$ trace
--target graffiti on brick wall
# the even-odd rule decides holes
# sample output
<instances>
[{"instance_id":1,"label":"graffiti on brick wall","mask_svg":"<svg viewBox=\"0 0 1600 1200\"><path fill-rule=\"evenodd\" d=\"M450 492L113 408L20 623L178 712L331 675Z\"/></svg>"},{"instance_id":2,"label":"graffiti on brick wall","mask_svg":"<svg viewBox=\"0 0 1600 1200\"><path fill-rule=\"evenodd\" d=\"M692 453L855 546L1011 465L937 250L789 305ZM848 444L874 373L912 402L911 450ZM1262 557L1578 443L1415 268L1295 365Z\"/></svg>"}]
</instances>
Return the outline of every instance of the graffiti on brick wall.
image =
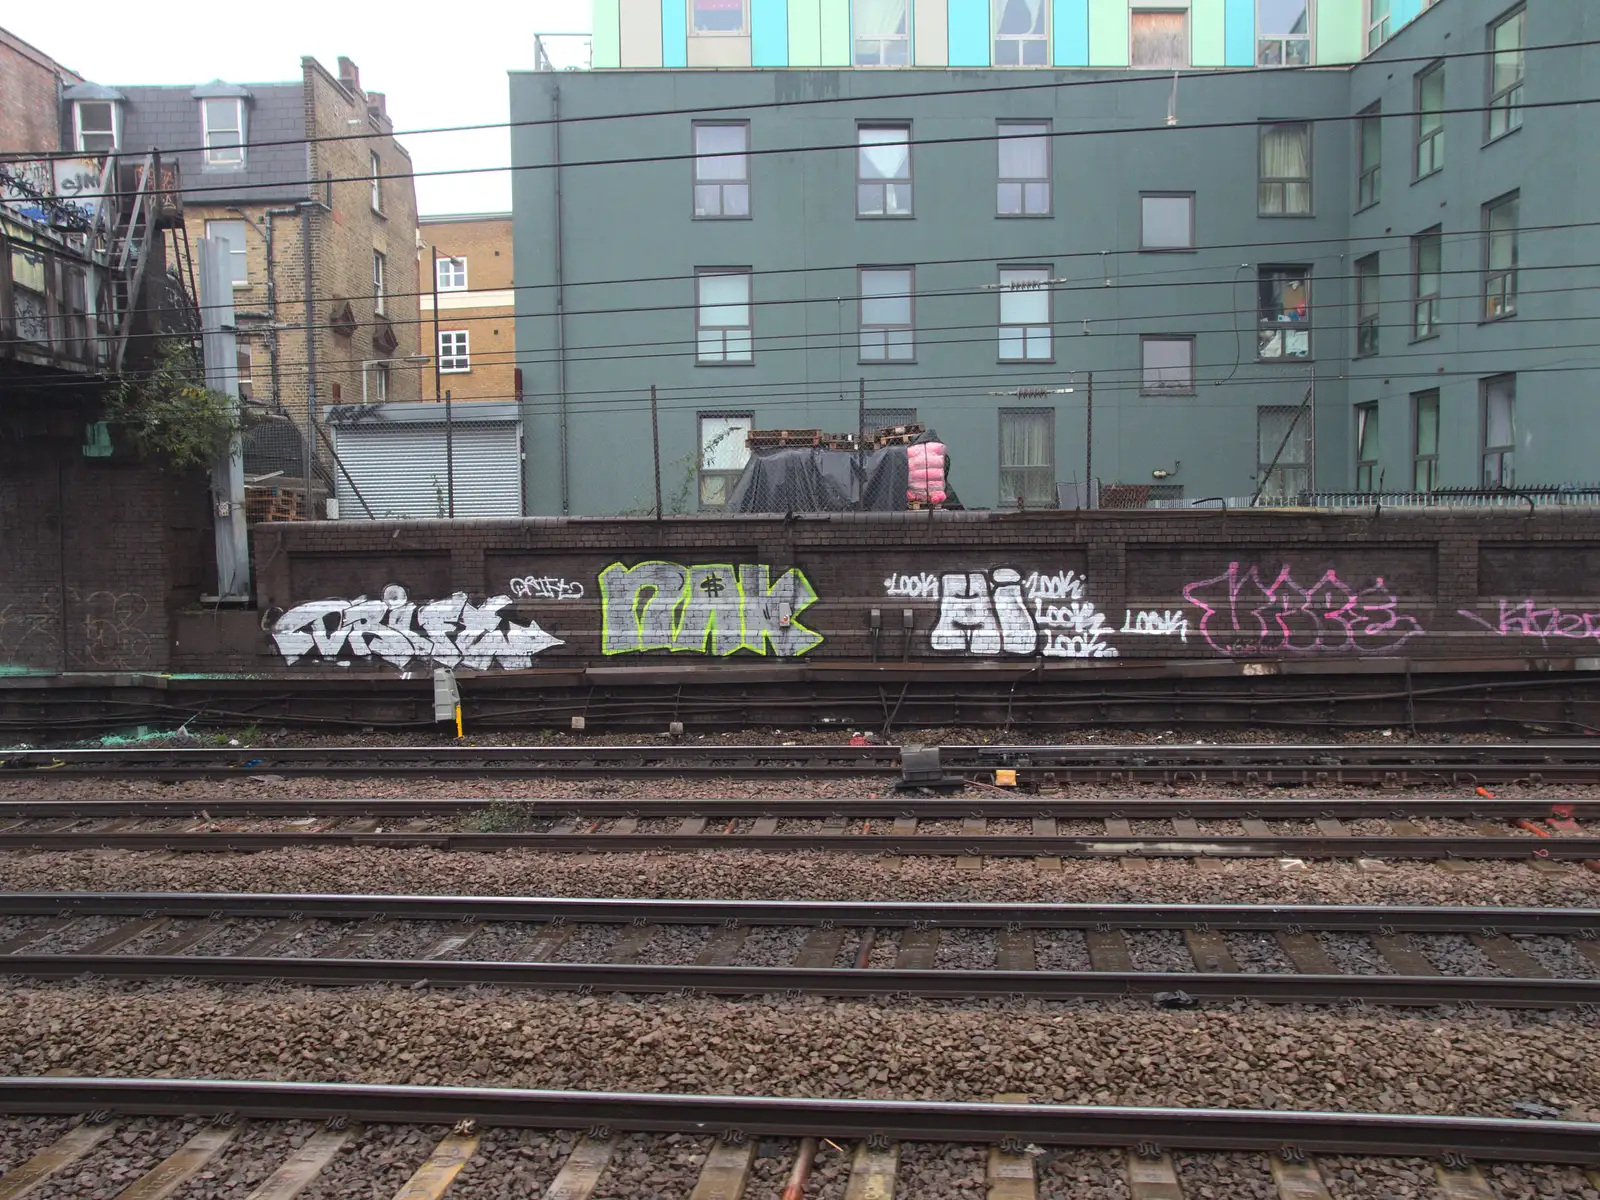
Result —
<instances>
[{"instance_id":1,"label":"graffiti on brick wall","mask_svg":"<svg viewBox=\"0 0 1600 1200\"><path fill-rule=\"evenodd\" d=\"M770 566L763 564L715 564L689 565L651 559L629 567L617 561L598 574L602 613L602 651L607 656L654 651L691 652L725 657L744 651L763 656L798 657L820 645L824 637L800 623L799 615L819 598L803 571L790 567L773 580Z\"/></svg>"},{"instance_id":2,"label":"graffiti on brick wall","mask_svg":"<svg viewBox=\"0 0 1600 1200\"><path fill-rule=\"evenodd\" d=\"M1520 602L1500 600L1497 621L1490 621L1469 610L1458 610L1461 615L1498 637L1537 638L1547 647L1551 640L1600 640L1600 612L1567 611L1555 606L1541 606L1529 598Z\"/></svg>"},{"instance_id":3,"label":"graffiti on brick wall","mask_svg":"<svg viewBox=\"0 0 1600 1200\"><path fill-rule=\"evenodd\" d=\"M509 581L508 588L512 596L521 599L550 600L581 600L586 594L584 586L581 582L557 576L527 576L520 578L514 578Z\"/></svg>"},{"instance_id":4,"label":"graffiti on brick wall","mask_svg":"<svg viewBox=\"0 0 1600 1200\"><path fill-rule=\"evenodd\" d=\"M1221 575L1189 583L1182 589L1186 600L1202 612L1196 627L1199 637L1214 651L1227 656L1288 653L1307 654L1371 654L1392 652L1423 630L1415 618L1397 613L1398 599L1379 576L1365 588L1343 581L1335 570L1325 570L1308 587L1296 582L1288 565L1263 570L1259 565L1242 566L1235 560Z\"/></svg>"},{"instance_id":5,"label":"graffiti on brick wall","mask_svg":"<svg viewBox=\"0 0 1600 1200\"><path fill-rule=\"evenodd\" d=\"M47 589L31 600L0 605L0 674L23 673L38 670L53 670L60 667L61 646L60 633L60 593L53 589Z\"/></svg>"},{"instance_id":6,"label":"graffiti on brick wall","mask_svg":"<svg viewBox=\"0 0 1600 1200\"><path fill-rule=\"evenodd\" d=\"M152 648L151 636L141 625L150 610L146 598L138 593L103 590L82 594L73 589L69 593L73 627L70 645L73 659L86 666L122 669L147 665Z\"/></svg>"},{"instance_id":7,"label":"graffiti on brick wall","mask_svg":"<svg viewBox=\"0 0 1600 1200\"><path fill-rule=\"evenodd\" d=\"M977 657L1008 655L1077 658L1117 657L1117 649L1105 639L1114 630L1086 594L1086 578L1071 571L1023 573L1016 568L1002 567L987 571L913 575L893 574L884 579L886 595L939 601L939 616L929 640L933 651Z\"/></svg>"},{"instance_id":8,"label":"graffiti on brick wall","mask_svg":"<svg viewBox=\"0 0 1600 1200\"><path fill-rule=\"evenodd\" d=\"M464 592L422 604L411 601L404 586L389 585L380 598L328 599L301 604L282 614L273 625L272 637L290 667L308 656L345 667L376 658L402 670L414 665L463 666L479 670L528 668L541 652L563 643L531 620L519 625L501 612L513 603L509 595L494 596L474 605Z\"/></svg>"},{"instance_id":9,"label":"graffiti on brick wall","mask_svg":"<svg viewBox=\"0 0 1600 1200\"><path fill-rule=\"evenodd\" d=\"M1182 643L1187 643L1189 626L1186 614L1180 610L1144 610L1136 612L1125 609L1125 621L1118 633L1147 636L1177 636Z\"/></svg>"}]
</instances>

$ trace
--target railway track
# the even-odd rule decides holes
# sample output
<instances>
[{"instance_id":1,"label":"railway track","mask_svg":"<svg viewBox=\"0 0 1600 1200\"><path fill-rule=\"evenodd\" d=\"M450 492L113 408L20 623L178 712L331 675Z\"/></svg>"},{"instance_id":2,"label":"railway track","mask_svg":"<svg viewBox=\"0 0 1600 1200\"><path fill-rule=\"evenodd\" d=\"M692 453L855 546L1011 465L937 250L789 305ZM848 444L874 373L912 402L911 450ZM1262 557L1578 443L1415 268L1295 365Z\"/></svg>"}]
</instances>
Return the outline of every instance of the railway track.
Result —
<instances>
[{"instance_id":1,"label":"railway track","mask_svg":"<svg viewBox=\"0 0 1600 1200\"><path fill-rule=\"evenodd\" d=\"M402 777L761 778L901 776L903 747L895 746L476 746L227 748L175 747L6 751L0 759L0 770L17 771L20 778L103 778L214 779L253 773L300 777L398 776ZM938 748L940 768L953 779L992 779L995 770L1013 770L1023 785L1144 782L1291 785L1357 783L1392 786L1444 782L1595 782L1600 779L1600 747L1591 742L1315 745L953 745Z\"/></svg>"},{"instance_id":2,"label":"railway track","mask_svg":"<svg viewBox=\"0 0 1600 1200\"><path fill-rule=\"evenodd\" d=\"M1549 1009L1600 1003L1600 909L1355 906L950 904L886 902L699 901L221 893L0 893L0 975L36 978L186 979L236 983L278 982L320 986L505 987L624 992L1023 999L1127 999L1183 1008L1209 1001L1431 1005L1470 1003L1495 1007Z\"/></svg>"},{"instance_id":3,"label":"railway track","mask_svg":"<svg viewBox=\"0 0 1600 1200\"><path fill-rule=\"evenodd\" d=\"M224 1173L231 1153L270 1121L328 1122L292 1149L287 1141L269 1163L274 1172L253 1195L291 1199L316 1182L342 1149L383 1124L428 1128L428 1137L399 1145L404 1169L417 1165L397 1192L341 1175L343 1192L437 1200L468 1167L492 1173L497 1152L515 1154L514 1129L569 1130L560 1159L532 1181L544 1196L572 1200L619 1194L621 1147L631 1134L668 1135L680 1163L685 1144L691 1200L743 1196L762 1159L768 1179L786 1181L785 1196L801 1196L820 1152L848 1162L847 1197L894 1196L902 1166L926 1143L983 1146L945 1195L969 1194L985 1186L994 1200L1035 1200L1054 1159L1082 1146L1123 1150L1117 1170L1134 1200L1182 1198L1181 1169L1185 1152L1266 1152L1270 1166L1247 1160L1234 1168L1259 1180L1254 1196L1273 1188L1282 1200L1328 1200L1333 1194L1315 1156L1374 1155L1443 1159L1433 1170L1443 1196L1497 1198L1475 1160L1570 1165L1561 1175L1576 1189L1600 1185L1600 1126L1580 1121L1263 1110L1146 1108L1028 1104L1025 1096L1005 1095L990 1103L617 1093L224 1080L59 1078L0 1078L0 1113L85 1116L0 1179L0 1197L12 1200L56 1175L123 1150L110 1135L145 1118L199 1117L213 1122L165 1139L175 1149L144 1177L181 1187L209 1166ZM660 1138L643 1144L666 1159Z\"/></svg>"}]
</instances>

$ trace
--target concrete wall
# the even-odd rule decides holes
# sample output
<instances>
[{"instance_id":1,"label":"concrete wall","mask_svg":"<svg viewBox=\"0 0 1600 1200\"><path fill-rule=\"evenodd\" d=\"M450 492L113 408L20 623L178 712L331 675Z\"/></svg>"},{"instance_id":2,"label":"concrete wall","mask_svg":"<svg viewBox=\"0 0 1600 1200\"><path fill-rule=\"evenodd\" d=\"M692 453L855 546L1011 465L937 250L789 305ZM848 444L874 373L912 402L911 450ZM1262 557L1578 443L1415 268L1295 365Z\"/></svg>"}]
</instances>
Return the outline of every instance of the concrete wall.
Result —
<instances>
[{"instance_id":1,"label":"concrete wall","mask_svg":"<svg viewBox=\"0 0 1600 1200\"><path fill-rule=\"evenodd\" d=\"M801 519L575 520L263 525L254 528L259 613L241 617L221 641L210 618L186 617L177 628L182 670L424 670L437 663L488 670L594 664L682 668L770 664L779 659L989 662L1102 665L1125 659L1304 660L1352 670L1364 658L1509 660L1593 658L1600 646L1600 522L1594 514L1300 515L1208 511L1165 517L1109 514L891 514Z\"/></svg>"}]
</instances>

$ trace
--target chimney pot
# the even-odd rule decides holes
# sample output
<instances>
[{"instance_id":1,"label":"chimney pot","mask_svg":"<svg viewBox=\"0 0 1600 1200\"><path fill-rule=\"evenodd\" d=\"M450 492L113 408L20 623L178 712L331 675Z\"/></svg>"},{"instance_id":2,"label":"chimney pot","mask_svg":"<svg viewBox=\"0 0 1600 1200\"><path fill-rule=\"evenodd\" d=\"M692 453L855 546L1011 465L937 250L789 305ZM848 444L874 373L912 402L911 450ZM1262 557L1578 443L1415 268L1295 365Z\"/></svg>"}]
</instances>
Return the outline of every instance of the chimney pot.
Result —
<instances>
[{"instance_id":1,"label":"chimney pot","mask_svg":"<svg viewBox=\"0 0 1600 1200\"><path fill-rule=\"evenodd\" d=\"M360 91L359 69L348 57L340 56L337 61L340 81L349 89L356 92Z\"/></svg>"}]
</instances>

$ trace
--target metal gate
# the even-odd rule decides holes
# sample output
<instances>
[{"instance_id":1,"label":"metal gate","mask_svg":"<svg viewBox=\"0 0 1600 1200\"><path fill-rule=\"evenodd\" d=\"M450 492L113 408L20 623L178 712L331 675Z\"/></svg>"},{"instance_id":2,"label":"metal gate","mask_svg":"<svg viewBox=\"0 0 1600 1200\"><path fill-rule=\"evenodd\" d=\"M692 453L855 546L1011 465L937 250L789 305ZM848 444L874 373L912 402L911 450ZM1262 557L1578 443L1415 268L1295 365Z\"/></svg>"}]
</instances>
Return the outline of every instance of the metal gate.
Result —
<instances>
[{"instance_id":1,"label":"metal gate","mask_svg":"<svg viewBox=\"0 0 1600 1200\"><path fill-rule=\"evenodd\" d=\"M336 471L340 519L369 519L400 519L444 518L450 515L450 479L446 464L446 431L443 421L366 421L354 424L333 424L335 446L344 469ZM452 422L454 516L459 517L522 517L521 423L516 420L473 420Z\"/></svg>"}]
</instances>

